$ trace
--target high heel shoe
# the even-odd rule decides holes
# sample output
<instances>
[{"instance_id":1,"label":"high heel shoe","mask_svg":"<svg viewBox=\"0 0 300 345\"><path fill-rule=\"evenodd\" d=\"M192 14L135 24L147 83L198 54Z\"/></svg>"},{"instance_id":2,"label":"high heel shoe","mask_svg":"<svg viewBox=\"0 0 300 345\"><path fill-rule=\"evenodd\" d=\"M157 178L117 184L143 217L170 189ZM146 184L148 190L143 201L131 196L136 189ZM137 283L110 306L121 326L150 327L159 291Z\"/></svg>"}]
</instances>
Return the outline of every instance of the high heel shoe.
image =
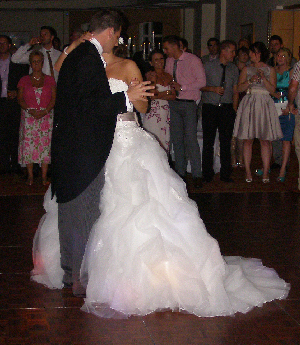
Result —
<instances>
[{"instance_id":1,"label":"high heel shoe","mask_svg":"<svg viewBox=\"0 0 300 345\"><path fill-rule=\"evenodd\" d=\"M264 184L265 182L265 184L270 182L270 179L269 178L265 178L265 180L263 177L262 181Z\"/></svg>"},{"instance_id":2,"label":"high heel shoe","mask_svg":"<svg viewBox=\"0 0 300 345\"><path fill-rule=\"evenodd\" d=\"M283 182L281 183L285 182L286 174L286 172L283 177L279 176L278 178L277 176L277 181L279 182Z\"/></svg>"},{"instance_id":3,"label":"high heel shoe","mask_svg":"<svg viewBox=\"0 0 300 345\"><path fill-rule=\"evenodd\" d=\"M254 180L252 178L248 179L247 177L245 180L247 183L250 183Z\"/></svg>"},{"instance_id":4,"label":"high heel shoe","mask_svg":"<svg viewBox=\"0 0 300 345\"><path fill-rule=\"evenodd\" d=\"M255 174L258 176L262 176L263 174L263 169L256 169ZM269 170L269 174L271 172L270 168Z\"/></svg>"}]
</instances>

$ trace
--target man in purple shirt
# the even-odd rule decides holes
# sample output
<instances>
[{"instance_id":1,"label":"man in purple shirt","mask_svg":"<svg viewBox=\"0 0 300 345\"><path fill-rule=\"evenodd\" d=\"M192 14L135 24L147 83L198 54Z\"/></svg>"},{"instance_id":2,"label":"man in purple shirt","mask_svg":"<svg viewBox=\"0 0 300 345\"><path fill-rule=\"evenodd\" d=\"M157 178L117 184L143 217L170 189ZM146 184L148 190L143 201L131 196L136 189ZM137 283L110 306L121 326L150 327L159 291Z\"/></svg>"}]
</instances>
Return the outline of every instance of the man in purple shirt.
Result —
<instances>
[{"instance_id":1,"label":"man in purple shirt","mask_svg":"<svg viewBox=\"0 0 300 345\"><path fill-rule=\"evenodd\" d=\"M175 156L175 169L182 178L185 178L187 165L188 158L191 163L191 169L195 188L201 188L201 178L202 174L201 167L201 157L199 145L197 139L197 102L200 98L200 89L206 85L206 81L204 69L200 58L190 53L184 52L180 49L180 41L179 37L171 35L164 38L163 43L164 52L168 55L165 70L174 77L171 83L171 87L176 90L177 98L173 101L169 101L170 109L170 134Z\"/></svg>"}]
</instances>

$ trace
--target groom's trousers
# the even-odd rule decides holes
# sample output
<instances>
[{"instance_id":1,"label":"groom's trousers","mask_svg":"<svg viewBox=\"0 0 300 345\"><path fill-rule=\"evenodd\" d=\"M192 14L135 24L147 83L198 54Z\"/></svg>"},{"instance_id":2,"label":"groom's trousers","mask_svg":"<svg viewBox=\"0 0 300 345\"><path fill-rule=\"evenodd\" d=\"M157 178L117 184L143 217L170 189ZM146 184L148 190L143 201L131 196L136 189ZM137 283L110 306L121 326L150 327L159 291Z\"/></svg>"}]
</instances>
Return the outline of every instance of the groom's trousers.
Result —
<instances>
[{"instance_id":1,"label":"groom's trousers","mask_svg":"<svg viewBox=\"0 0 300 345\"><path fill-rule=\"evenodd\" d=\"M76 295L76 287L79 283L80 277L80 271L81 265L89 235L93 225L100 215L100 211L99 207L100 201L100 193L104 185L105 179L104 174L105 168L103 168L95 179L79 196L67 203L58 203L58 223L61 257L61 266L64 271L63 284L73 284L73 291Z\"/></svg>"}]
</instances>

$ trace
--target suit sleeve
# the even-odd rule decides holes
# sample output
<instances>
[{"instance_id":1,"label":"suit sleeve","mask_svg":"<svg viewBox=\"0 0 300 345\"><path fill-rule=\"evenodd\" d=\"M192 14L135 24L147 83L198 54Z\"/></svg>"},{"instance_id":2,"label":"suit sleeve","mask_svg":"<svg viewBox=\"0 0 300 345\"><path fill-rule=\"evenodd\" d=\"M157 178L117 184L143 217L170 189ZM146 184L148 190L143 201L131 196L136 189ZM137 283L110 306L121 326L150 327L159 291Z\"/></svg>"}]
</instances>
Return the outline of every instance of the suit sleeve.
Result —
<instances>
[{"instance_id":1,"label":"suit sleeve","mask_svg":"<svg viewBox=\"0 0 300 345\"><path fill-rule=\"evenodd\" d=\"M95 56L91 55L88 55L82 59L78 68L78 78L77 83L78 97L78 101L85 99L90 100L96 100L98 103L99 109L104 110L110 110L105 113L110 114L117 114L122 112L126 112L126 101L124 92L117 93L113 94L111 93L107 77L104 68L99 68L99 64L103 64L101 60L97 60ZM99 81L101 81L101 88L99 88ZM95 92L98 95L95 98Z\"/></svg>"}]
</instances>

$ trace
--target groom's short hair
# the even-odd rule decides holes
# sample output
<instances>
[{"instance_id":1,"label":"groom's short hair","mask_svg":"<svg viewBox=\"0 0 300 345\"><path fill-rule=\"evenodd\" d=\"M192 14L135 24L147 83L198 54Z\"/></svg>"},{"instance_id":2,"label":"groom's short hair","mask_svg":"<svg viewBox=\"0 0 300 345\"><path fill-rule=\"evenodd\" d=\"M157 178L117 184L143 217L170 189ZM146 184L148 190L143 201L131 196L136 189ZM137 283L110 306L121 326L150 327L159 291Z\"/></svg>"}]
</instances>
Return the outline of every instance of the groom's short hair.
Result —
<instances>
[{"instance_id":1,"label":"groom's short hair","mask_svg":"<svg viewBox=\"0 0 300 345\"><path fill-rule=\"evenodd\" d=\"M94 32L99 33L107 29L108 28L114 28L114 32L119 31L123 25L124 24L124 20L123 16L120 11L112 10L103 10L105 11L97 12L91 19L89 30L90 32Z\"/></svg>"}]
</instances>

